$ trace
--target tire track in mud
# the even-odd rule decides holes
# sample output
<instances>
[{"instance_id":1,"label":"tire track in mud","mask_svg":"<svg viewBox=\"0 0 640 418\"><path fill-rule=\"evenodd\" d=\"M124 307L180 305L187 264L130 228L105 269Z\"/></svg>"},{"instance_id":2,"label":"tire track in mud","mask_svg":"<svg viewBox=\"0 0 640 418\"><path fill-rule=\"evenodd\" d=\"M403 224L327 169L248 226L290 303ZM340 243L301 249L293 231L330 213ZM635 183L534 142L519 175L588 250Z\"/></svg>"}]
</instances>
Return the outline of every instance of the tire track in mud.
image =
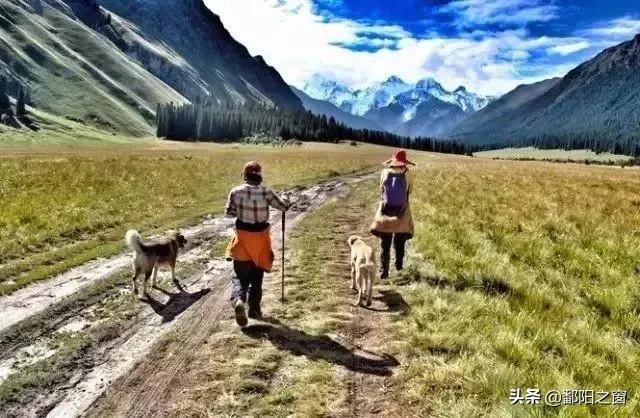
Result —
<instances>
[{"instance_id":1,"label":"tire track in mud","mask_svg":"<svg viewBox=\"0 0 640 418\"><path fill-rule=\"evenodd\" d=\"M178 373L188 354L188 344L198 344L200 332L208 327L213 332L222 317L230 314L227 299L231 265L223 259L214 259L200 266L186 278L179 277L180 282L191 291L194 285L207 292L173 317L171 321L163 322L153 304L138 306L139 313L131 328L116 338L102 342L85 355L96 360L92 365L90 360L82 362L71 372L72 380L49 389L47 393L39 393L27 405L12 409L10 413L15 416L76 416L80 415L115 381L134 368L135 364L146 356L162 337L174 330L185 336L185 348L162 371L166 374L149 393L157 396L172 373ZM11 344L0 344L0 359L10 362L11 356L39 337L51 335L106 296L98 294L80 306L74 306L74 296L91 285L103 282L122 271L130 261L130 253L126 252L106 261L93 261L48 281L31 286L14 293L13 299L0 298L0 309L7 300L11 300L13 324L0 333L0 343L7 332L27 324L30 335ZM287 220L288 228L292 228L306 213L314 210L326 201L346 191L348 182L357 182L367 176L355 176L336 179L307 188L301 187L288 191L298 196L294 209ZM193 247L181 255L179 263L184 264L207 256L210 245L206 245L211 238L232 234L232 219L212 218L197 227L182 229ZM153 405L153 396L142 394L133 398L136 403L135 413L141 414ZM166 308L171 301L171 295L161 295L155 303ZM129 279L116 285L110 292L121 291L129 287ZM52 289L63 289L43 302L41 297ZM133 374L139 378L154 375L144 371ZM274 248L279 245L280 237L274 237ZM274 233L279 230L274 222Z\"/></svg>"},{"instance_id":2,"label":"tire track in mud","mask_svg":"<svg viewBox=\"0 0 640 418\"><path fill-rule=\"evenodd\" d=\"M352 347L351 367L344 371L347 393L343 412L338 415L348 417L372 417L383 416L392 417L404 415L394 402L392 396L394 381L393 369L400 365L394 356L388 354L386 366L376 370L369 370L363 362L368 353L377 352L388 353L389 337L385 329L390 320L390 316L399 310L397 306L403 304L396 299L401 297L390 290L378 277L374 283L373 303L371 307L363 307L355 305L357 295L350 288L350 252L344 245L338 260L331 264L331 274L345 279L340 281L339 292L344 295L348 313L352 320L340 331L340 338L345 341L347 346ZM342 213L334 218L334 226L341 231L341 236L358 235L365 238L378 254L377 239L369 239L368 224L356 215L367 209L357 204L345 207Z\"/></svg>"}]
</instances>

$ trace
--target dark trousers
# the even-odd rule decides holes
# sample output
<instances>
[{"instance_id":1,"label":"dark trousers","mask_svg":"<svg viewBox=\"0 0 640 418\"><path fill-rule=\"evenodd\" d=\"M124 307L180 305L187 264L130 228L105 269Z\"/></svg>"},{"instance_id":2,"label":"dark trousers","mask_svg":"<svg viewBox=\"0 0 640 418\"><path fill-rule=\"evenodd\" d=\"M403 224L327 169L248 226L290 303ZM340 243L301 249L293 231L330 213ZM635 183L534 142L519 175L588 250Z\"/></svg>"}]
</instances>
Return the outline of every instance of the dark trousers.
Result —
<instances>
[{"instance_id":1,"label":"dark trousers","mask_svg":"<svg viewBox=\"0 0 640 418\"><path fill-rule=\"evenodd\" d=\"M403 266L405 251L405 247L406 241L411 238L409 235L400 233L396 234L388 233L378 233L378 235L381 240L381 270L383 277L388 277L391 254L391 247L393 243L395 254L395 262L396 270L402 270Z\"/></svg>"},{"instance_id":2,"label":"dark trousers","mask_svg":"<svg viewBox=\"0 0 640 418\"><path fill-rule=\"evenodd\" d=\"M232 281L232 289L231 300L234 305L239 300L248 304L249 308L249 313L261 313L260 307L262 296L262 288L264 271L256 266L252 261L234 261L234 268L235 276Z\"/></svg>"}]
</instances>

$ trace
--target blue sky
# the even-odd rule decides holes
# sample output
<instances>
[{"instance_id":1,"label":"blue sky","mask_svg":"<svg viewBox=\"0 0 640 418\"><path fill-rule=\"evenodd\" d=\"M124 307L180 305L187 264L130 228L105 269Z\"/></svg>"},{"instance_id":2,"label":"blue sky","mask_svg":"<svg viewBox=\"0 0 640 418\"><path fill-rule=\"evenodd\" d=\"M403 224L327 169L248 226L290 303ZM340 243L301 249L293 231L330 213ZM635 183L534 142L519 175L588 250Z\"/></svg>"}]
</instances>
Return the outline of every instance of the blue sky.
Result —
<instances>
[{"instance_id":1,"label":"blue sky","mask_svg":"<svg viewBox=\"0 0 640 418\"><path fill-rule=\"evenodd\" d=\"M451 90L461 84L476 92L487 94L502 94L518 85L560 75L607 47L631 38L640 31L640 5L637 0L303 0L206 0L209 7L218 14L233 36L242 43L255 55L259 54L278 69L288 82L300 87L313 73L320 73L354 88L366 87L396 74L410 83L426 77L435 77Z\"/></svg>"}]
</instances>

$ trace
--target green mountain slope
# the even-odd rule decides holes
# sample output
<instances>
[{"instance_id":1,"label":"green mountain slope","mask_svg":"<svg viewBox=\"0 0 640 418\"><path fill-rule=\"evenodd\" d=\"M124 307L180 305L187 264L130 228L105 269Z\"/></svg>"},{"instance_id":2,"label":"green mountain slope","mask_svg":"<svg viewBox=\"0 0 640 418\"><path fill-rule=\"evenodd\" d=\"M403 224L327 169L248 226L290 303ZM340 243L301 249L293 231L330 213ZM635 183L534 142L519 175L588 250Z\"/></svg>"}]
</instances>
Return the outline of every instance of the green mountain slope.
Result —
<instances>
[{"instance_id":1,"label":"green mountain slope","mask_svg":"<svg viewBox=\"0 0 640 418\"><path fill-rule=\"evenodd\" d=\"M138 136L153 133L156 104L171 102L180 103L209 96L214 100L242 102L255 101L268 103L282 107L301 108L301 103L277 72L259 57L254 57L225 30L217 16L208 10L201 0L170 1L166 0L149 1L89 0L1 0L0 5L0 74L8 78L15 93L20 85L29 87L33 105L48 112L110 130Z\"/></svg>"},{"instance_id":2,"label":"green mountain slope","mask_svg":"<svg viewBox=\"0 0 640 418\"><path fill-rule=\"evenodd\" d=\"M59 115L91 122L102 127L120 130L130 134L138 135L152 133L150 122L154 119L155 105L160 102L185 100L178 93L131 60L103 36L90 28L79 19L71 7L61 1L39 2L40 10L31 7L27 2L16 0L3 0L0 4L0 70L14 80L30 86L35 106Z\"/></svg>"}]
</instances>

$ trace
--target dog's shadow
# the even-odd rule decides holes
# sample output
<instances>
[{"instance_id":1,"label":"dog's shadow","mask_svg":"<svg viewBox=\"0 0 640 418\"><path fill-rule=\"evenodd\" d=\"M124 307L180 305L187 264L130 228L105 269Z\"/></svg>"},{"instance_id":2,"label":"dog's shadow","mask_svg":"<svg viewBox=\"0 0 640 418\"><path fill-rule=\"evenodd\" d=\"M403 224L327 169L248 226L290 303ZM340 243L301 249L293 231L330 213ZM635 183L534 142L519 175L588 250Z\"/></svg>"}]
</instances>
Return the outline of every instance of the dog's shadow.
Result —
<instances>
[{"instance_id":1,"label":"dog's shadow","mask_svg":"<svg viewBox=\"0 0 640 418\"><path fill-rule=\"evenodd\" d=\"M381 309L373 307L362 307L365 309L376 312L396 312L402 315L406 315L410 310L410 306L404 299L401 294L396 291L392 290L380 290L379 292L380 296L373 297L374 300L378 300L386 305L386 309Z\"/></svg>"},{"instance_id":2,"label":"dog's shadow","mask_svg":"<svg viewBox=\"0 0 640 418\"><path fill-rule=\"evenodd\" d=\"M280 350L285 350L297 356L304 356L311 360L324 360L344 367L352 371L381 376L388 376L392 374L392 369L400 364L396 358L386 353L378 354L363 349L349 348L343 345L326 335L312 335L289 327L274 318L265 318L263 324L255 324L242 328L242 332L249 337L257 339L265 339L269 341Z\"/></svg>"},{"instance_id":3,"label":"dog's shadow","mask_svg":"<svg viewBox=\"0 0 640 418\"><path fill-rule=\"evenodd\" d=\"M145 293L145 298L141 299L142 301L146 303L153 309L155 313L162 317L162 322L165 323L173 321L178 316L203 297L208 294L211 290L206 288L194 293L189 293L177 282L173 282L179 292L169 292L163 289L157 288L160 291L169 297L169 298L165 304L153 298L149 293Z\"/></svg>"}]
</instances>

